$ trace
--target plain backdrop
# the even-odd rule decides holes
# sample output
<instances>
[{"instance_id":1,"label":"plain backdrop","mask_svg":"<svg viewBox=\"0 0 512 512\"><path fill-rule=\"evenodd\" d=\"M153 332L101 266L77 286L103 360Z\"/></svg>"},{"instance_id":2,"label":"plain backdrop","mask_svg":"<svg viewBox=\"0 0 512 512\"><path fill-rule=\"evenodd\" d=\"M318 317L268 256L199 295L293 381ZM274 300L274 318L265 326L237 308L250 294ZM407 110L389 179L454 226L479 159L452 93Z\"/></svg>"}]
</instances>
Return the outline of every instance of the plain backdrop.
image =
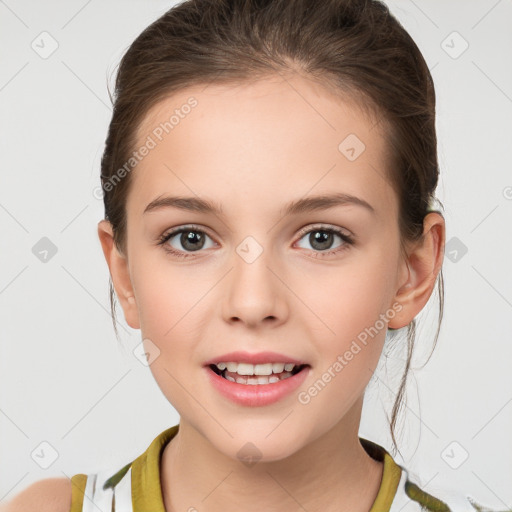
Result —
<instances>
[{"instance_id":1,"label":"plain backdrop","mask_svg":"<svg viewBox=\"0 0 512 512\"><path fill-rule=\"evenodd\" d=\"M106 467L122 466L142 453L158 433L180 421L177 413L161 393L150 372L131 352L141 342L140 332L127 326L119 308L121 345L116 341L110 317L107 268L97 236L97 223L103 216L103 203L98 193L100 160L111 112L107 88L120 57L139 33L175 3L163 1L0 1L2 63L0 67L1 151L0 221L1 225L0 280L1 347L0 362L0 499L9 498L37 479L93 472ZM502 509L512 506L512 335L512 121L512 3L505 0L398 1L387 3L418 44L433 74L437 96L437 119L441 181L437 193L445 208L448 246L444 264L446 287L445 316L437 348L428 364L411 375L397 461L405 465L428 492L440 485L469 493L486 504ZM406 354L398 351L380 366L366 396L360 435L392 449L385 412L390 413L398 374ZM420 368L431 348L436 305L434 298L426 309L414 364ZM47 261L40 260L41 246L49 251Z\"/></svg>"}]
</instances>

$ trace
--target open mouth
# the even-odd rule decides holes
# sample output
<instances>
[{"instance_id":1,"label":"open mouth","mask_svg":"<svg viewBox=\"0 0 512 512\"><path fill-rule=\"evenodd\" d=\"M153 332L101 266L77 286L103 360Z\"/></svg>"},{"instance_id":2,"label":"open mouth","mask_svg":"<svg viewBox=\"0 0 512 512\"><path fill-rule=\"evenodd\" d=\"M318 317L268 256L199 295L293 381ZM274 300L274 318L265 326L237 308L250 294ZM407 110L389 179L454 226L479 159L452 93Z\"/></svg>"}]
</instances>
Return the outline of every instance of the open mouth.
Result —
<instances>
[{"instance_id":1,"label":"open mouth","mask_svg":"<svg viewBox=\"0 0 512 512\"><path fill-rule=\"evenodd\" d=\"M241 384L255 385L256 384L271 384L286 379L295 375L302 371L305 368L309 366L308 364L296 365L289 371L283 371L276 373L273 372L269 375L241 375L236 372L231 372L226 368L221 370L214 363L208 366L213 372L229 381Z\"/></svg>"}]
</instances>

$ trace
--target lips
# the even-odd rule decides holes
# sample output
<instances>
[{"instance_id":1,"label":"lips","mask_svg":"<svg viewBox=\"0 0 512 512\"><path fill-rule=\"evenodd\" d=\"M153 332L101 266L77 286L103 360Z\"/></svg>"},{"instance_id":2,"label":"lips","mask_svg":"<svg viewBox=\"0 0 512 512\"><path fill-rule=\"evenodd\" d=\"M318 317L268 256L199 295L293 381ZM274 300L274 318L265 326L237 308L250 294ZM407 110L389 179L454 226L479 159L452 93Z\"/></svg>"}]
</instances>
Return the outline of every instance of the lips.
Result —
<instances>
[{"instance_id":1,"label":"lips","mask_svg":"<svg viewBox=\"0 0 512 512\"><path fill-rule=\"evenodd\" d=\"M205 367L205 374L212 386L218 393L231 402L241 406L256 407L266 406L288 398L304 383L311 371L311 367L307 365L300 371L277 382L262 384L239 383L228 380L214 371L208 366Z\"/></svg>"},{"instance_id":2,"label":"lips","mask_svg":"<svg viewBox=\"0 0 512 512\"><path fill-rule=\"evenodd\" d=\"M309 364L306 362L284 354L268 351L256 353L251 353L244 351L235 351L218 356L209 360L204 363L204 366L208 366L222 362L232 362L253 364L278 363L293 363L298 366Z\"/></svg>"},{"instance_id":3,"label":"lips","mask_svg":"<svg viewBox=\"0 0 512 512\"><path fill-rule=\"evenodd\" d=\"M245 351L236 351L223 354L206 361L204 365L208 379L212 386L225 398L239 405L253 407L270 405L283 399L291 394L304 383L311 371L311 365L300 359L284 354L271 351L252 353ZM276 363L285 366L287 362L295 365L291 373L286 371L277 374L272 371L272 375L267 377L257 376L259 381L255 382L256 375L228 374L226 366L220 365L225 369L221 370L215 366L221 363L240 363L247 365L266 365L270 363ZM279 380L275 381L277 375ZM242 381L237 382L238 378Z\"/></svg>"}]
</instances>

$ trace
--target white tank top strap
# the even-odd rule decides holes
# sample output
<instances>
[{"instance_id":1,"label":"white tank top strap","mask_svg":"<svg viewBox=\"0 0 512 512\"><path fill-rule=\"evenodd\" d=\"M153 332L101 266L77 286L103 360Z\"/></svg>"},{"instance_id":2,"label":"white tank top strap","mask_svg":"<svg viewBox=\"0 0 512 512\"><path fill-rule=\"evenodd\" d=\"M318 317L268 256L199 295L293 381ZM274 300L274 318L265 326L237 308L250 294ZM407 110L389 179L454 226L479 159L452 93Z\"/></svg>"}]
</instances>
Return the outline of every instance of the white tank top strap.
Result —
<instances>
[{"instance_id":1,"label":"white tank top strap","mask_svg":"<svg viewBox=\"0 0 512 512\"><path fill-rule=\"evenodd\" d=\"M118 482L112 482L104 489L105 484L114 476L121 472L118 467L113 470L106 470L91 474L88 474L84 495L82 512L133 512L132 503L131 480L132 472L131 465Z\"/></svg>"}]
</instances>

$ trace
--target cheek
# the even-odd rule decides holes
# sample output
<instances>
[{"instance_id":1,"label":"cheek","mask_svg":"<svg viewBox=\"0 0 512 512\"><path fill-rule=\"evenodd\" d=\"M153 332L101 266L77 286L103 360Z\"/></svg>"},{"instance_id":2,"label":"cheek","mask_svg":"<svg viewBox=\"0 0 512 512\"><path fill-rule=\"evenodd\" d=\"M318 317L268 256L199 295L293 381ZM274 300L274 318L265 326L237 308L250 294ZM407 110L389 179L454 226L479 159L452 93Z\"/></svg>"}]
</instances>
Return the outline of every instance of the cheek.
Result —
<instances>
[{"instance_id":1,"label":"cheek","mask_svg":"<svg viewBox=\"0 0 512 512\"><path fill-rule=\"evenodd\" d=\"M315 311L321 312L322 320L335 331L332 335L336 337L354 336L358 331L373 324L390 304L394 294L393 283L394 267L392 262L386 262L377 257L372 258L356 257L358 261L353 264L348 264L335 270L331 269L320 280L316 280L317 284L314 288L310 286L308 295L315 306Z\"/></svg>"},{"instance_id":2,"label":"cheek","mask_svg":"<svg viewBox=\"0 0 512 512\"><path fill-rule=\"evenodd\" d=\"M316 313L315 326L309 333L311 340L316 340L318 358L326 369L337 361L338 356L343 356L343 372L347 378L351 376L356 380L369 380L371 376L369 368L374 369L380 357L385 339L388 321L393 317L395 312L391 306L394 294L393 277L396 272L396 265L391 254L384 255L378 251L359 255L352 263L334 270L330 269L328 274L316 281L317 287L309 288L308 301L309 308Z\"/></svg>"},{"instance_id":3,"label":"cheek","mask_svg":"<svg viewBox=\"0 0 512 512\"><path fill-rule=\"evenodd\" d=\"M191 329L198 324L197 317L202 308L201 299L208 290L207 281L200 271L192 271L190 267L181 267L166 260L164 256L156 254L152 251L133 259L134 265L134 274L133 281L141 325L142 336L161 340L160 343L168 343L180 333L186 332L186 336L190 338L192 334Z\"/></svg>"},{"instance_id":4,"label":"cheek","mask_svg":"<svg viewBox=\"0 0 512 512\"><path fill-rule=\"evenodd\" d=\"M201 353L197 349L197 341L204 338L204 323L201 319L212 317L205 312L208 302L204 296L212 285L208 285L193 272L154 258L146 257L144 265L139 265L135 274L134 283L140 320L141 335L144 340L145 351L154 354L150 365L150 369L156 382L164 395L177 411L181 414L190 408L190 396L200 396L198 384L189 378L189 369L200 364Z\"/></svg>"},{"instance_id":5,"label":"cheek","mask_svg":"<svg viewBox=\"0 0 512 512\"><path fill-rule=\"evenodd\" d=\"M322 325L321 330L315 328L310 330L310 339L315 340L316 362L315 375L310 384L299 397L299 402L305 406L305 411L324 411L325 420L333 425L348 412L356 400L360 398L369 382L381 356L385 340L387 323L381 319L386 317L386 302L389 298L389 286L387 277L383 277L381 272L372 272L367 266L365 273L340 273L337 277L325 282L323 288L323 293L316 293L316 301L310 309L321 312Z\"/></svg>"}]
</instances>

